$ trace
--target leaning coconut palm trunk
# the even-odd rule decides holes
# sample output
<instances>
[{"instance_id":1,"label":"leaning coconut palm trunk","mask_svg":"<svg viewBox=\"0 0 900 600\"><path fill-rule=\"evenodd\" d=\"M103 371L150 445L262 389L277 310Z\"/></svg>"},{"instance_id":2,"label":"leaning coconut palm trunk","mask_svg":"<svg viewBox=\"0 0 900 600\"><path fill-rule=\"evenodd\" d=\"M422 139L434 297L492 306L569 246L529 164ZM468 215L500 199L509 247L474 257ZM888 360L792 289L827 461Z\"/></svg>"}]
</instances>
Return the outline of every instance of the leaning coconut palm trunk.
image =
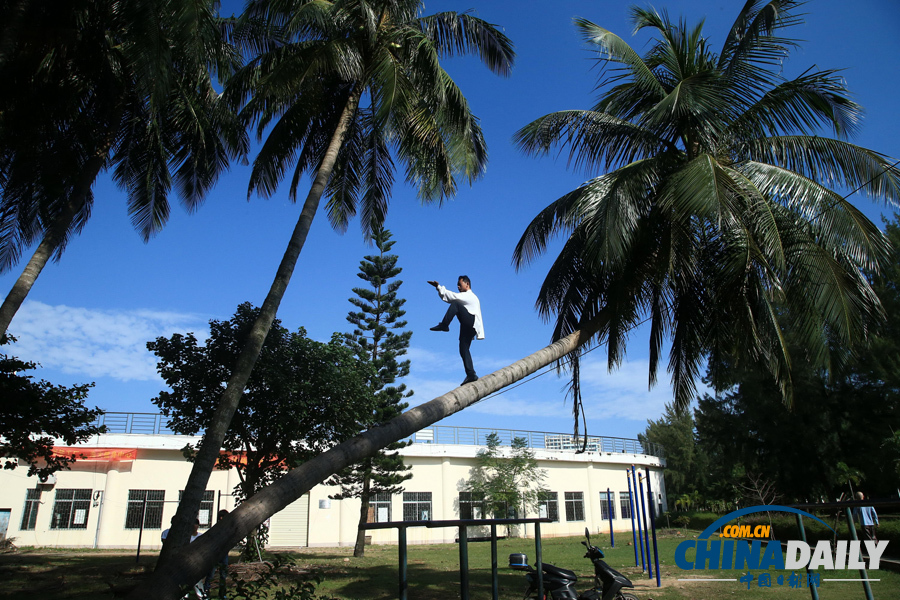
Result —
<instances>
[{"instance_id":1,"label":"leaning coconut palm trunk","mask_svg":"<svg viewBox=\"0 0 900 600\"><path fill-rule=\"evenodd\" d=\"M357 89L348 99L338 124L304 205L269 291L239 356L234 370L213 416L211 424L206 430L195 459L168 537L159 558L158 570L167 562L173 549L186 544L190 536L190 525L194 519L232 419L284 295L307 237L332 170L345 133L358 105L359 93Z\"/></svg>"},{"instance_id":2,"label":"leaning coconut palm trunk","mask_svg":"<svg viewBox=\"0 0 900 600\"><path fill-rule=\"evenodd\" d=\"M189 546L175 550L170 560L128 597L133 600L178 598L181 588L198 580L208 573L218 558L252 532L254 528L339 471L376 454L379 450L447 417L563 358L588 342L600 326L599 319L564 338L500 370L409 410L386 424L372 429L327 451L296 468L246 501Z\"/></svg>"}]
</instances>

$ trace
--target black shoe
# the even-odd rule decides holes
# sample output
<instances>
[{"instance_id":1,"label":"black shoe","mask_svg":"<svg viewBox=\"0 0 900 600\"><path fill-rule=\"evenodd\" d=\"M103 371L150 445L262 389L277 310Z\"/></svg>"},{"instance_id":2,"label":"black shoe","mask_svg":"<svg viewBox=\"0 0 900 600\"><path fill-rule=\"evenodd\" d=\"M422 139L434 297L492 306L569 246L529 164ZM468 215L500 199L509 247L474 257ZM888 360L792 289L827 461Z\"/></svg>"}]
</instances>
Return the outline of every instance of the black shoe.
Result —
<instances>
[{"instance_id":1,"label":"black shoe","mask_svg":"<svg viewBox=\"0 0 900 600\"><path fill-rule=\"evenodd\" d=\"M442 323L439 323L439 324L435 326L430 328L431 331L438 331L449 332L449 326Z\"/></svg>"},{"instance_id":2,"label":"black shoe","mask_svg":"<svg viewBox=\"0 0 900 600\"><path fill-rule=\"evenodd\" d=\"M474 382L478 380L478 376L474 374L470 375L468 375L465 379L460 385L463 385Z\"/></svg>"}]
</instances>

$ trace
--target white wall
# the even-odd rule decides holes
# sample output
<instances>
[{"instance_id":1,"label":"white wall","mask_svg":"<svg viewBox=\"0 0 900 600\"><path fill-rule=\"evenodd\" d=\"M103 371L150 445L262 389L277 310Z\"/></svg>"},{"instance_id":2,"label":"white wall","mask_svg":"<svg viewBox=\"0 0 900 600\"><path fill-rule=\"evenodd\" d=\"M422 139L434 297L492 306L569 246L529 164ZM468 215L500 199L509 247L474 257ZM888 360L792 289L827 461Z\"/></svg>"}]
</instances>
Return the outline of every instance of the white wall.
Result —
<instances>
[{"instance_id":1,"label":"white wall","mask_svg":"<svg viewBox=\"0 0 900 600\"><path fill-rule=\"evenodd\" d=\"M139 530L125 528L129 489L165 490L165 502L160 528L143 530L141 548L159 549L161 530L168 527L191 467L179 450L192 439L176 435L100 435L85 446L104 448L137 448L136 460L115 462L78 462L71 470L57 473L55 486L39 485L37 478L27 477L26 466L0 472L0 509L11 509L8 534L20 546L131 548L137 547ZM565 451L535 450L539 465L548 472L544 487L558 494L559 522L542 524L542 536L580 535L586 526L593 532L609 532L609 522L601 520L600 493L606 494L607 486L615 495L614 531L631 531L631 518L623 518L619 507L619 494L628 490L626 471L633 463L641 471L650 466L654 495L662 494L664 509L666 504L660 459L651 456L615 453L576 453ZM405 462L412 467L413 478L404 484L406 492L432 492L432 520L458 520L458 493L476 463L477 446L426 444L418 443L402 449ZM355 541L360 505L357 499L328 500L338 489L320 485L309 493L308 546L352 545ZM91 489L91 500L83 529L51 529L51 521L57 489ZM231 492L238 481L236 471L214 471L206 489L214 491L213 515L218 508L233 509ZM408 529L408 543L430 543L453 542L457 535L457 528L419 528ZM44 489L35 529L28 531L20 530L27 489ZM566 520L565 492L582 492L585 520L571 522ZM397 543L397 529L369 531L374 543ZM392 497L392 520L403 520L403 495ZM531 535L534 527L529 525L526 534Z\"/></svg>"}]
</instances>

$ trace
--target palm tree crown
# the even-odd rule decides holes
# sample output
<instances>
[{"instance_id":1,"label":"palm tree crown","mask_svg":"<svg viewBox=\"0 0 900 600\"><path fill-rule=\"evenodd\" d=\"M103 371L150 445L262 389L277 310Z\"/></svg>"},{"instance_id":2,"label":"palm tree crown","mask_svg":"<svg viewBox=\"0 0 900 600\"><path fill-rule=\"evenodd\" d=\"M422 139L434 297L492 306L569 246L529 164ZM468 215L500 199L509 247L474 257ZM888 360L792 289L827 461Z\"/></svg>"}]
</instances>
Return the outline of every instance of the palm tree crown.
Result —
<instances>
[{"instance_id":1,"label":"palm tree crown","mask_svg":"<svg viewBox=\"0 0 900 600\"><path fill-rule=\"evenodd\" d=\"M602 97L592 109L557 112L541 117L517 132L515 141L526 154L540 155L557 145L568 148L570 163L589 172L606 171L550 204L529 224L515 250L514 263L520 268L545 251L551 238L560 233L568 236L542 287L536 306L546 318L556 314L555 339L581 328L593 328L596 343L607 343L610 368L622 361L628 332L646 320L650 325L650 384L654 384L664 343L671 342L668 366L677 403L683 408L690 402L703 361L712 353L726 351L767 364L790 402L790 360L782 334L782 323L789 318L802 333L811 360L827 365L828 335L848 345L862 338L882 308L862 270L876 268L890 247L881 231L832 187L859 188L872 197L895 203L900 195L900 175L886 156L846 141L859 128L862 109L850 100L836 71L810 70L793 79L782 78L780 65L795 41L779 36L783 29L797 23L795 0L747 1L717 55L699 26L691 28L683 21L674 24L664 12L632 7L635 30L652 29L656 38L643 58L615 34L581 18L574 22L584 40L596 48L600 62Z\"/></svg>"},{"instance_id":2,"label":"palm tree crown","mask_svg":"<svg viewBox=\"0 0 900 600\"><path fill-rule=\"evenodd\" d=\"M7 2L0 5L3 39L0 43L0 134L0 273L17 264L21 251L39 240L39 246L0 309L0 334L4 331L49 257L59 258L70 238L87 222L93 203L92 187L101 172L110 169L117 184L127 193L128 212L145 241L161 229L169 217L169 194L174 186L188 210L195 209L234 155L246 152L245 132L214 89L213 75L225 76L240 65L240 56L227 39L228 28L216 17L218 1L144 0L86 0L79 2Z\"/></svg>"},{"instance_id":3,"label":"palm tree crown","mask_svg":"<svg viewBox=\"0 0 900 600\"><path fill-rule=\"evenodd\" d=\"M346 107L353 107L327 187L327 213L333 226L344 231L359 207L363 231L368 239L384 218L394 179L395 158L404 165L407 180L415 186L423 202L441 201L455 194L458 176L471 182L484 171L487 155L481 129L463 94L439 63L441 59L459 54L476 54L495 73L508 76L514 57L511 41L496 28L471 14L447 12L429 16L418 16L424 4L419 0L289 0L280 4L261 0L250 3L246 15L252 20L263 21L281 42L272 44L234 78L227 93L239 100L248 99L242 114L256 121L260 137L271 127L253 166L249 192L271 195L292 166L290 197L295 197L302 174L317 172Z\"/></svg>"}]
</instances>

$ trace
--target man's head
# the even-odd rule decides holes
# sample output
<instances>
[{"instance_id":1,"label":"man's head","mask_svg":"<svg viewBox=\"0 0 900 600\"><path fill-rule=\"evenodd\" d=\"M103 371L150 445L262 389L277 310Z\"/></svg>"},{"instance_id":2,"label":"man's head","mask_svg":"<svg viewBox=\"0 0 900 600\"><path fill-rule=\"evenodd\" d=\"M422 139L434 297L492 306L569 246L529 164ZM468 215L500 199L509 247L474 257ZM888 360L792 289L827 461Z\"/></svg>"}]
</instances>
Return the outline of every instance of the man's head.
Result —
<instances>
[{"instance_id":1,"label":"man's head","mask_svg":"<svg viewBox=\"0 0 900 600\"><path fill-rule=\"evenodd\" d=\"M465 275L461 275L458 279L458 290L461 292L469 291L471 288L471 283L469 277Z\"/></svg>"},{"instance_id":2,"label":"man's head","mask_svg":"<svg viewBox=\"0 0 900 600\"><path fill-rule=\"evenodd\" d=\"M856 499L859 500L864 500L865 498L864 493L860 491L859 490L856 494Z\"/></svg>"}]
</instances>

